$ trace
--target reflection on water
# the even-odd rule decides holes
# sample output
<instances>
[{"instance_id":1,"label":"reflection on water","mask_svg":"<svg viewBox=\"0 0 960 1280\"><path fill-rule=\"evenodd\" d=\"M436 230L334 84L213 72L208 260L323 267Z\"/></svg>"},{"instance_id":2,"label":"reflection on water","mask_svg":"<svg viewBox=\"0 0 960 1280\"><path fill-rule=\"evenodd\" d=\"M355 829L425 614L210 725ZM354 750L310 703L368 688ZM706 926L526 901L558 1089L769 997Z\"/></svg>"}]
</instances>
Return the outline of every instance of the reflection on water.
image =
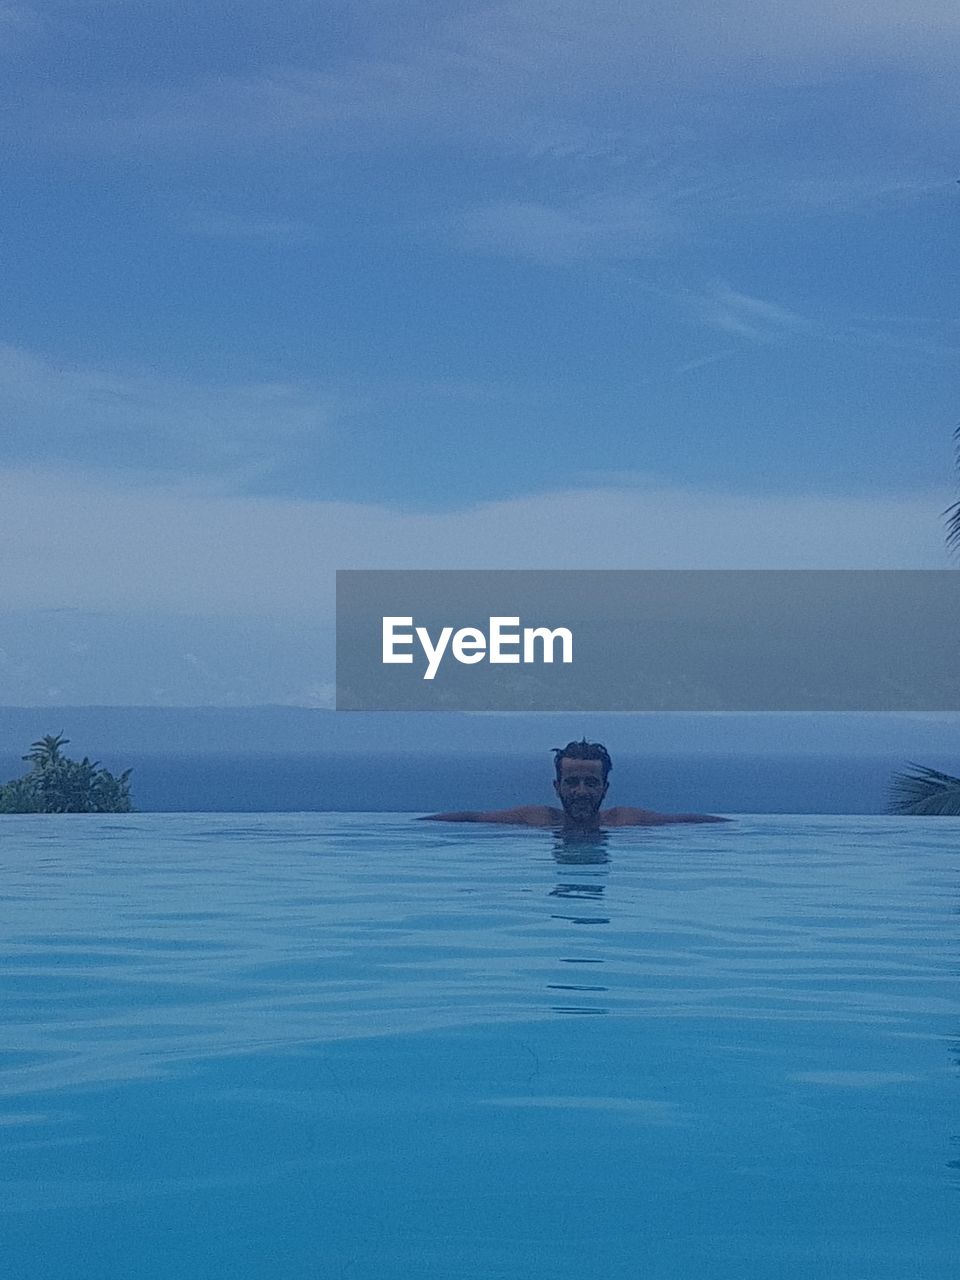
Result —
<instances>
[{"instance_id":1,"label":"reflection on water","mask_svg":"<svg viewBox=\"0 0 960 1280\"><path fill-rule=\"evenodd\" d=\"M552 857L560 867L578 867L577 880L561 879L549 891L549 896L571 900L601 901L604 893L611 859L609 831L582 833L561 831L553 833ZM564 920L575 926L605 926L610 924L610 917L605 915L563 914L552 911L551 919ZM582 1003L575 1005L550 1005L551 1011L560 1015L603 1014L610 1012L606 1006ZM609 988L599 985L584 985L550 982L546 984L548 990L574 991L589 994L606 992ZM594 955L579 962L604 963L603 957ZM582 872L582 868L593 866L603 869L592 873ZM558 957L563 962L570 963L570 958Z\"/></svg>"},{"instance_id":2,"label":"reflection on water","mask_svg":"<svg viewBox=\"0 0 960 1280\"><path fill-rule=\"evenodd\" d=\"M566 865L577 864L603 864L609 861L610 832L602 831L584 833L560 831L552 832L553 846L552 852L555 860L560 864Z\"/></svg>"}]
</instances>

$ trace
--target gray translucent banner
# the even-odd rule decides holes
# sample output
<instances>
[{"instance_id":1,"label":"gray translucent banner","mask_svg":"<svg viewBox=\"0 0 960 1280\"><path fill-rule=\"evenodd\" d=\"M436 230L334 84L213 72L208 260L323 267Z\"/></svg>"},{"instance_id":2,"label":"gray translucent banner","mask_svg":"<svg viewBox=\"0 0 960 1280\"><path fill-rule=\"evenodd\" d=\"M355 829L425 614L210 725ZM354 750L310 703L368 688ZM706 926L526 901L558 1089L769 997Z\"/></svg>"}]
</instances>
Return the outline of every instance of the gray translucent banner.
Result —
<instances>
[{"instance_id":1,"label":"gray translucent banner","mask_svg":"<svg viewBox=\"0 0 960 1280\"><path fill-rule=\"evenodd\" d=\"M853 571L350 571L337 573L337 709L342 710L609 711L960 711L960 571Z\"/></svg>"}]
</instances>

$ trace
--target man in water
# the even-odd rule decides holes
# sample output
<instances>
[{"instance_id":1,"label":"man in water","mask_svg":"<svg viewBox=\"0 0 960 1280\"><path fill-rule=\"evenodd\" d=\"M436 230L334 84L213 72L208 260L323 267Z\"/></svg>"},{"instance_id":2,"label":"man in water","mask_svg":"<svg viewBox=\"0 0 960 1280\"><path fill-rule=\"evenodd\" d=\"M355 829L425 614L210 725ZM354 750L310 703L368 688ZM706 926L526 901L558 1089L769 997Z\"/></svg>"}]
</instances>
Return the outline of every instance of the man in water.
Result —
<instances>
[{"instance_id":1,"label":"man in water","mask_svg":"<svg viewBox=\"0 0 960 1280\"><path fill-rule=\"evenodd\" d=\"M600 807L608 789L608 777L612 764L606 748L598 743L589 743L584 739L554 750L556 777L553 785L562 807L527 805L499 811L460 811L427 815L425 820L456 822L481 822L557 828L567 831L595 831L603 827L726 822L727 818L700 814L664 814L634 807L617 807L606 809Z\"/></svg>"}]
</instances>

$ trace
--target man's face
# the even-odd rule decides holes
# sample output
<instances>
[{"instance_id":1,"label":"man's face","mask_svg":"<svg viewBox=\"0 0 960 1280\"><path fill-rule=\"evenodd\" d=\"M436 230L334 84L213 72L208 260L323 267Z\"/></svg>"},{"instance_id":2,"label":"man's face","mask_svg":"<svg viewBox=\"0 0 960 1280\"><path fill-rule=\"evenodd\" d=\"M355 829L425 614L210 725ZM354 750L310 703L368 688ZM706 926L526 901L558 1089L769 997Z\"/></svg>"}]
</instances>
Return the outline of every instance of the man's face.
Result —
<instances>
[{"instance_id":1,"label":"man's face","mask_svg":"<svg viewBox=\"0 0 960 1280\"><path fill-rule=\"evenodd\" d=\"M568 819L577 825L589 825L595 819L607 790L607 785L604 781L602 762L598 760L579 760L563 757L560 763L560 778L553 784Z\"/></svg>"}]
</instances>

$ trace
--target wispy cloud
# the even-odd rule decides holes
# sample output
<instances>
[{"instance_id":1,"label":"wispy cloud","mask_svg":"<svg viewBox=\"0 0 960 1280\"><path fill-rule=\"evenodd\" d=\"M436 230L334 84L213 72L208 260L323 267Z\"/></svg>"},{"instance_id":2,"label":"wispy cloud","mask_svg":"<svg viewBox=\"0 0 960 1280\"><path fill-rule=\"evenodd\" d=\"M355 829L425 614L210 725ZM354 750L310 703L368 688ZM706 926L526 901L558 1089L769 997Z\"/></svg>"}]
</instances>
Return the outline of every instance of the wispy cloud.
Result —
<instances>
[{"instance_id":1,"label":"wispy cloud","mask_svg":"<svg viewBox=\"0 0 960 1280\"><path fill-rule=\"evenodd\" d=\"M146 83L111 75L94 84L55 91L47 82L8 113L8 128L32 147L104 152L170 166L186 177L213 154L231 159L255 190L265 170L283 168L283 190L315 191L319 157L404 153L428 158L422 170L411 164L411 211L385 216L375 197L366 205L411 235L440 236L449 247L560 267L682 254L737 222L747 224L778 214L793 220L924 200L943 188L949 177L914 141L930 130L917 119L943 121L945 88L921 111L946 50L960 47L960 19L945 1L921 0L907 18L895 3L857 0L851 9L830 9L820 0L800 0L774 16L765 0L728 0L718 8L686 2L662 11L602 0L588 10L576 0L502 0L434 8L416 4L357 24L357 36L325 59L281 39L271 60L254 55L220 75L175 65ZM770 117L807 120L806 89L862 67L874 72L895 68L924 86L913 109L896 116L908 144L878 158L876 145L808 146L805 133L796 155L780 149L763 112L771 87L786 94ZM289 245L320 240L320 233L289 211L271 180L253 210L199 201L171 218L184 234L212 239ZM715 296L700 304L706 323L752 342L768 341L785 319L758 315L739 299ZM889 109L879 78L876 110ZM455 157L457 178L448 186L450 157ZM31 13L13 4L0 12ZM864 135L884 133L876 122Z\"/></svg>"},{"instance_id":2,"label":"wispy cloud","mask_svg":"<svg viewBox=\"0 0 960 1280\"><path fill-rule=\"evenodd\" d=\"M697 289L681 286L656 286L636 279L632 282L643 292L671 305L694 322L753 344L769 344L800 339L823 343L898 351L907 356L936 360L955 359L960 355L960 346L952 331L943 339L937 333L946 327L943 321L901 319L838 313L813 318L780 303L743 292L722 281ZM726 351L680 366L676 372L685 372L733 353Z\"/></svg>"},{"instance_id":3,"label":"wispy cloud","mask_svg":"<svg viewBox=\"0 0 960 1280\"><path fill-rule=\"evenodd\" d=\"M558 264L587 260L645 256L680 236L682 219L654 199L639 195L630 197L595 196L563 203L549 204L517 200L494 202L466 211L455 228L460 241L466 248Z\"/></svg>"},{"instance_id":4,"label":"wispy cloud","mask_svg":"<svg viewBox=\"0 0 960 1280\"><path fill-rule=\"evenodd\" d=\"M746 178L737 194L730 194L730 204L739 206L738 212L760 217L794 208L797 212L832 213L849 213L888 207L894 208L933 197L954 196L953 166L944 163L891 172L888 164L854 173L824 171L823 167L816 173L788 170L771 179Z\"/></svg>"},{"instance_id":5,"label":"wispy cloud","mask_svg":"<svg viewBox=\"0 0 960 1280\"><path fill-rule=\"evenodd\" d=\"M817 333L818 326L798 313L772 302L740 292L723 283L716 283L697 300L704 321L712 327L728 333L754 341L763 342L783 333L809 335Z\"/></svg>"},{"instance_id":6,"label":"wispy cloud","mask_svg":"<svg viewBox=\"0 0 960 1280\"><path fill-rule=\"evenodd\" d=\"M48 463L82 460L83 465L170 476L183 473L238 484L277 464L278 459L295 453L306 442L328 433L335 414L332 398L314 386L282 383L206 384L178 380L144 370L97 369L54 360L12 345L0 345L0 415L7 424L6 457L24 460L39 457Z\"/></svg>"},{"instance_id":7,"label":"wispy cloud","mask_svg":"<svg viewBox=\"0 0 960 1280\"><path fill-rule=\"evenodd\" d=\"M576 114L526 100L527 95L465 59L420 49L410 60L356 60L334 71L295 65L265 69L250 75L204 79L184 84L115 89L94 99L76 95L35 104L31 133L49 145L114 151L205 152L212 147L245 153L300 147L304 142L335 150L388 146L400 140L428 143L446 142L509 155L596 158L616 153L617 145L609 130L576 121Z\"/></svg>"},{"instance_id":8,"label":"wispy cloud","mask_svg":"<svg viewBox=\"0 0 960 1280\"><path fill-rule=\"evenodd\" d=\"M732 350L720 351L692 359L682 363L675 369L675 373L682 374L693 372L724 360L737 353Z\"/></svg>"},{"instance_id":9,"label":"wispy cloud","mask_svg":"<svg viewBox=\"0 0 960 1280\"><path fill-rule=\"evenodd\" d=\"M412 4L382 20L358 24L359 37L347 55L314 64L292 40L276 59L243 73L183 79L178 84L122 86L116 80L45 115L51 131L58 125L73 142L120 147L258 146L301 136L335 145L379 142L401 136L474 142L517 154L618 160L624 155L666 88L668 98L677 85L801 83L836 74L838 67L945 68L952 65L960 40L960 15L950 0L916 0L907 15L898 0L857 0L843 7L805 0L775 10L764 0L731 0L712 8L689 0L660 9L601 0L587 8L578 0L497 0L493 3L462 3L440 8ZM14 27L33 11L8 4L8 25Z\"/></svg>"},{"instance_id":10,"label":"wispy cloud","mask_svg":"<svg viewBox=\"0 0 960 1280\"><path fill-rule=\"evenodd\" d=\"M513 199L494 200L468 207L448 223L460 247L560 265L586 260L610 262L686 249L693 242L708 242L715 225L768 220L772 216L800 219L812 212L837 216L931 199L955 199L955 179L927 171L895 177L885 170L832 176L823 172L809 178L777 160L760 175L755 168L729 161L722 167L690 145L685 152L664 139L660 154L635 152L628 167L630 177L607 170L592 171L593 192L549 200ZM729 298L728 319L750 310L750 298ZM715 310L723 301L724 285L719 285L710 301Z\"/></svg>"}]
</instances>

